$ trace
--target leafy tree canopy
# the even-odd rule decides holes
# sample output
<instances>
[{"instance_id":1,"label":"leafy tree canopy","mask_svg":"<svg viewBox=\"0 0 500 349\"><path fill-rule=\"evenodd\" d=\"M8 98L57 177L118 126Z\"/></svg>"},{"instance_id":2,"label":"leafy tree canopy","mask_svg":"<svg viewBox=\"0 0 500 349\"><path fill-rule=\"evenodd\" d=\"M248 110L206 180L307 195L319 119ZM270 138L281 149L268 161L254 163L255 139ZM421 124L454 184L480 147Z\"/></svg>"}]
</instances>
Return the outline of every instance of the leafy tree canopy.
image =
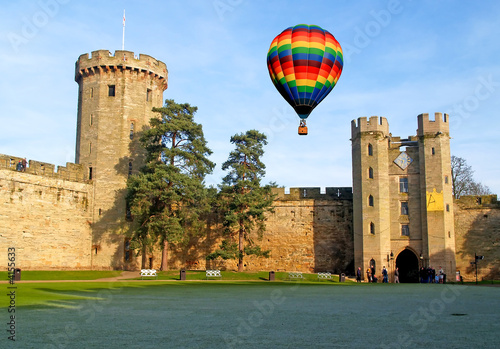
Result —
<instances>
[{"instance_id":1,"label":"leafy tree canopy","mask_svg":"<svg viewBox=\"0 0 500 349\"><path fill-rule=\"evenodd\" d=\"M140 245L151 245L159 241L163 245L162 270L166 269L167 249L168 243L179 243L185 238L187 230L199 228L200 222L200 215L206 207L206 190L204 186L204 179L206 175L212 172L214 165L207 157L213 152L207 147L201 125L194 122L194 115L198 109L186 103L178 104L171 100L166 100L163 108L153 108L153 111L159 113L159 117L150 120L150 128L143 132L140 141L146 152L146 160L145 165L137 175L130 176L128 180L128 193L127 200L132 214L138 226L133 240Z\"/></svg>"},{"instance_id":2,"label":"leafy tree canopy","mask_svg":"<svg viewBox=\"0 0 500 349\"><path fill-rule=\"evenodd\" d=\"M262 251L251 236L255 230L260 238L265 228L265 213L272 210L273 197L270 185L261 186L261 180L265 174L265 166L261 159L264 153L263 146L267 144L266 136L255 130L250 130L245 133L234 135L230 140L235 146L234 150L230 152L228 160L222 165L222 169L228 171L220 187L219 200L226 234L232 239L237 239L238 247L235 251L236 241L224 241L219 250L208 256L209 259L219 256L223 258L231 258L238 259L238 270L242 272L244 255L255 254L253 255L268 257L270 251Z\"/></svg>"}]
</instances>

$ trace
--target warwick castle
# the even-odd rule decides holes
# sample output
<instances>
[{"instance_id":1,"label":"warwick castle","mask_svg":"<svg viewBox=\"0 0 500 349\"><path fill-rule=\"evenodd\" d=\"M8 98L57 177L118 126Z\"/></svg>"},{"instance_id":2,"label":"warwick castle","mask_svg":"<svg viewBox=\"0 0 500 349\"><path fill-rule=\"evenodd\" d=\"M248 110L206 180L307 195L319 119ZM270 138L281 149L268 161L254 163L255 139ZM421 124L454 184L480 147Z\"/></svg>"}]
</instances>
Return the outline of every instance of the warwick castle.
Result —
<instances>
[{"instance_id":1,"label":"warwick castle","mask_svg":"<svg viewBox=\"0 0 500 349\"><path fill-rule=\"evenodd\" d=\"M475 269L471 264L476 254L486 256L478 264L479 279L498 279L500 275L500 206L495 195L453 199L450 154L449 115L436 113L418 115L416 134L404 138L391 136L387 119L383 117L361 117L351 122L353 188L291 188L287 193L284 188L275 189L274 213L268 214L267 229L259 243L263 249L271 251L270 258L245 257L245 269L249 271L261 270L346 273L351 274L359 267L364 271L373 265L378 275L384 265L392 275L394 268L399 267L401 281L416 281L420 267L443 268L449 280L455 281L457 270L468 282L475 278ZM142 257L130 249L129 234L131 223L125 201L127 177L138 172L144 162L144 152L140 146L138 135L155 115L151 108L163 106L163 92L168 88L168 71L165 63L147 55L134 56L133 52L101 50L79 56L75 68L75 81L79 84L75 162L60 166L32 160L22 169L17 168L23 156L0 155L0 250L16 247L17 263L22 270L87 270L110 269L139 270ZM170 246L168 268L206 269L214 267L236 269L236 261L208 261L204 258L219 246L220 237L208 227L206 234L186 246ZM158 251L147 255L147 268L158 268L162 254Z\"/></svg>"}]
</instances>

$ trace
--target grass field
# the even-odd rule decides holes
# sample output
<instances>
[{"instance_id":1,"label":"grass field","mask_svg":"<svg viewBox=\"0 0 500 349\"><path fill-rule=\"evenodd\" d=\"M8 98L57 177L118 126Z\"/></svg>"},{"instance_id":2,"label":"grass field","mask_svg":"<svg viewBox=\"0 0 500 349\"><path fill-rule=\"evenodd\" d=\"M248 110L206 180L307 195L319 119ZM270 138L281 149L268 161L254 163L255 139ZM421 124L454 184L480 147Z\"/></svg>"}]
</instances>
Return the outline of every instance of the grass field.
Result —
<instances>
[{"instance_id":1,"label":"grass field","mask_svg":"<svg viewBox=\"0 0 500 349\"><path fill-rule=\"evenodd\" d=\"M124 280L104 282L59 282L41 283L37 282L29 283L20 283L14 284L17 296L16 299L16 306L19 307L31 305L43 305L59 307L71 307L75 300L87 299L99 301L105 294L126 288L142 289L156 285L169 285L173 287L187 286L198 287L205 285L238 285L245 286L259 284L267 284L270 282L263 282L254 279L245 281L225 280L223 281L211 280L200 282L196 280L190 281L182 281L170 282L167 277L165 281L145 280L138 282ZM304 285L312 284L322 286L333 285L334 283L329 281L317 282L306 281L294 282L276 281L271 284L288 286L297 284ZM7 294L11 289L12 285L4 283L0 285L0 294ZM7 297L0 297L0 308L8 307L10 299Z\"/></svg>"},{"instance_id":2,"label":"grass field","mask_svg":"<svg viewBox=\"0 0 500 349\"><path fill-rule=\"evenodd\" d=\"M498 348L500 344L500 296L500 288L459 285L383 284L364 284L328 282L297 282L227 281L147 281L28 283L16 284L16 345L23 348L204 348L429 348L439 346L450 348ZM0 318L6 328L9 315L6 310ZM0 347L6 347L8 335L4 331L4 338L0 338ZM0 284L1 294L5 294L7 284ZM7 297L3 295L0 299L3 307Z\"/></svg>"},{"instance_id":3,"label":"grass field","mask_svg":"<svg viewBox=\"0 0 500 349\"><path fill-rule=\"evenodd\" d=\"M104 278L112 278L120 275L123 271L21 271L21 280L26 281L51 280L96 280ZM269 279L269 272L246 272L222 271L222 280L244 280L265 281ZM180 280L180 270L173 270L171 271L158 271L158 280ZM187 280L206 280L206 276L205 271L192 271L188 270L186 273ZM288 272L275 272L275 280L286 280L288 276ZM304 281L318 281L317 274L308 274L304 273ZM8 276L7 272L0 272L0 280L7 280ZM324 282L338 282L338 275L332 275L332 279ZM135 279L141 279L139 271Z\"/></svg>"},{"instance_id":4,"label":"grass field","mask_svg":"<svg viewBox=\"0 0 500 349\"><path fill-rule=\"evenodd\" d=\"M123 272L118 270L108 271L25 271L21 270L21 279L24 280L34 281L37 280L94 280L102 278L109 278L118 276ZM5 270L0 273L0 280L7 280L8 274Z\"/></svg>"}]
</instances>

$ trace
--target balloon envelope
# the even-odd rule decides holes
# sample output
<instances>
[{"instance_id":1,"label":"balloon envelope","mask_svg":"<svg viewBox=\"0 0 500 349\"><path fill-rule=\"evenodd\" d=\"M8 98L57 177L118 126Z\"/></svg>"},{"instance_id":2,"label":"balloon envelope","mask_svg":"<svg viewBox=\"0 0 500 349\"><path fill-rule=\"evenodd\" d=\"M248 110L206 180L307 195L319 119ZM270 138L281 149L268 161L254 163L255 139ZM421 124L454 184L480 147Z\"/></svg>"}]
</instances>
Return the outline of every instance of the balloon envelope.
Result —
<instances>
[{"instance_id":1,"label":"balloon envelope","mask_svg":"<svg viewBox=\"0 0 500 349\"><path fill-rule=\"evenodd\" d=\"M275 86L282 96L295 110L301 119L306 119L311 112L331 91L336 84L341 74L343 67L343 56L341 46L332 34L318 26L301 24L285 29L282 33L275 37L270 46L267 57L267 62L270 76Z\"/></svg>"}]
</instances>

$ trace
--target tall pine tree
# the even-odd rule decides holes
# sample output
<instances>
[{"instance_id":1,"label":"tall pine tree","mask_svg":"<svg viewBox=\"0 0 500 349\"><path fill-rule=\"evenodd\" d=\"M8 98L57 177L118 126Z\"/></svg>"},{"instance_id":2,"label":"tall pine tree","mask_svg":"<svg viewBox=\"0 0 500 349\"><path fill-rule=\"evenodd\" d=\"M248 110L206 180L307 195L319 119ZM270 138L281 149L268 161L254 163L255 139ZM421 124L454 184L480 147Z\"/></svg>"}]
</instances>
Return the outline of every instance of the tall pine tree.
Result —
<instances>
[{"instance_id":1,"label":"tall pine tree","mask_svg":"<svg viewBox=\"0 0 500 349\"><path fill-rule=\"evenodd\" d=\"M223 241L219 249L206 258L210 259L221 257L225 259L238 259L238 272L243 271L243 265L244 255L254 255L268 257L270 251L262 251L253 238L255 233L260 237L265 229L265 213L272 211L273 196L269 185L261 186L261 180L265 174L265 166L261 159L264 153L263 146L267 144L266 136L255 130L249 130L244 134L234 135L230 141L236 148L230 153L227 161L222 165L222 169L228 171L220 188L220 202L227 239Z\"/></svg>"},{"instance_id":2,"label":"tall pine tree","mask_svg":"<svg viewBox=\"0 0 500 349\"><path fill-rule=\"evenodd\" d=\"M213 152L207 147L201 124L194 123L194 118L197 108L186 103L178 104L171 100L166 100L163 108L153 108L154 112L160 113L161 117L151 119L149 129L145 130L140 140L146 151L146 163L139 174L129 177L127 201L132 215L137 225L133 238L134 245L143 249L143 254L147 248L159 243L162 249L161 270L167 270L168 253L169 243L178 243L184 240L188 229L197 229L201 224L200 215L206 207L206 189L204 185L204 179L206 175L212 172L214 165L207 157Z\"/></svg>"}]
</instances>

